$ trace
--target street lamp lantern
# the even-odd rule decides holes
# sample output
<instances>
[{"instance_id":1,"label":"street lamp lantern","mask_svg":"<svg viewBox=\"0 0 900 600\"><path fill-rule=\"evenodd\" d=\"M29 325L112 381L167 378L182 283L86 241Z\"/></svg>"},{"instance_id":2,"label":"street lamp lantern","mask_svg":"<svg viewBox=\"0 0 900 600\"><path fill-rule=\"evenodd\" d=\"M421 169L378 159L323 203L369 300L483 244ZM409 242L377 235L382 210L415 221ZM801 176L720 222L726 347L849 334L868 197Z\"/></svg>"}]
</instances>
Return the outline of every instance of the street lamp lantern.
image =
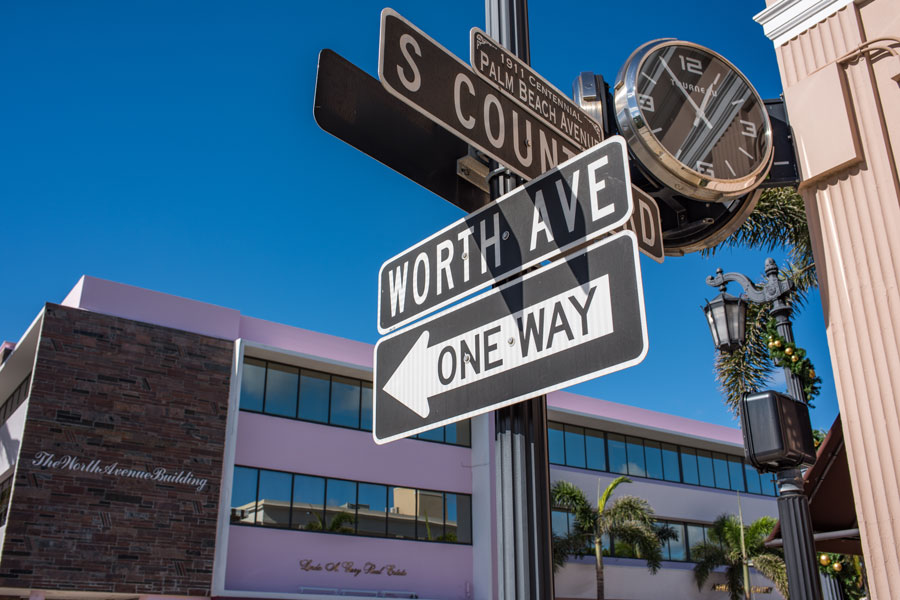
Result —
<instances>
[{"instance_id":1,"label":"street lamp lantern","mask_svg":"<svg viewBox=\"0 0 900 600\"><path fill-rule=\"evenodd\" d=\"M722 289L721 293L706 304L704 309L716 349L720 351L733 352L743 343L745 336L746 313L747 305L743 298L730 295Z\"/></svg>"}]
</instances>

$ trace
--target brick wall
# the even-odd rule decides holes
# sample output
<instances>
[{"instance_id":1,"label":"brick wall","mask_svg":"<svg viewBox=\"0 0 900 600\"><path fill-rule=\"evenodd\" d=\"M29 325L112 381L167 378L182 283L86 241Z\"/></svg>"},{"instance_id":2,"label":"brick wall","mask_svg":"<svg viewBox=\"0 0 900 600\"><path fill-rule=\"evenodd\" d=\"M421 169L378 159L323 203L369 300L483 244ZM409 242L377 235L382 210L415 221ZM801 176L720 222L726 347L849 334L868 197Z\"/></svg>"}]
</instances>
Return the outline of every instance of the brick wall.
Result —
<instances>
[{"instance_id":1,"label":"brick wall","mask_svg":"<svg viewBox=\"0 0 900 600\"><path fill-rule=\"evenodd\" d=\"M141 594L210 595L233 344L226 341L133 321L50 304L46 308L0 569L0 587Z\"/></svg>"}]
</instances>

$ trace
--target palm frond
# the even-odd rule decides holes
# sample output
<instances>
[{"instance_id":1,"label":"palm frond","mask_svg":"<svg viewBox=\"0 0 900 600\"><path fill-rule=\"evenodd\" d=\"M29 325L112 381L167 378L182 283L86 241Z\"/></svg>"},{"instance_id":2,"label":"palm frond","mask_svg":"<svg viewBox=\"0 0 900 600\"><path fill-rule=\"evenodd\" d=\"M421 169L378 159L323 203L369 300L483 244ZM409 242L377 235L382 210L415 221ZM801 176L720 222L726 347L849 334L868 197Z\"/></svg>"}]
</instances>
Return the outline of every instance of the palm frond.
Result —
<instances>
[{"instance_id":1,"label":"palm frond","mask_svg":"<svg viewBox=\"0 0 900 600\"><path fill-rule=\"evenodd\" d=\"M639 521L628 521L618 525L616 529L612 532L616 539L629 545L634 549L636 558L644 559L651 573L655 574L661 566L662 555L660 542L654 525Z\"/></svg>"},{"instance_id":2,"label":"palm frond","mask_svg":"<svg viewBox=\"0 0 900 600\"><path fill-rule=\"evenodd\" d=\"M773 530L777 521L774 517L768 516L763 516L753 522L746 527L745 540L748 547L758 548L762 551L764 541Z\"/></svg>"},{"instance_id":3,"label":"palm frond","mask_svg":"<svg viewBox=\"0 0 900 600\"><path fill-rule=\"evenodd\" d=\"M769 251L778 249L787 251L789 265L779 273L782 278L791 280L795 287L788 300L797 311L805 304L807 292L817 286L815 264L803 200L793 188L775 188L764 191L757 206L739 229L715 247L701 251L704 256L711 256L721 249L741 247ZM739 403L744 394L756 392L767 384L774 367L770 359L763 335L768 318L769 305L748 305L746 342L732 353L718 353L715 364L716 377L724 397L724 402L735 416L739 416Z\"/></svg>"},{"instance_id":4,"label":"palm frond","mask_svg":"<svg viewBox=\"0 0 900 600\"><path fill-rule=\"evenodd\" d=\"M569 482L561 480L553 484L550 491L551 501L554 507L571 512L575 516L576 526L581 533L593 535L596 529L598 520L596 511L592 507L585 494L580 488Z\"/></svg>"},{"instance_id":5,"label":"palm frond","mask_svg":"<svg viewBox=\"0 0 900 600\"><path fill-rule=\"evenodd\" d=\"M554 576L567 561L569 555L568 546L564 537L559 536L555 533L551 533L551 557L552 569Z\"/></svg>"},{"instance_id":6,"label":"palm frond","mask_svg":"<svg viewBox=\"0 0 900 600\"><path fill-rule=\"evenodd\" d=\"M694 545L691 549L691 557L696 563L693 571L698 590L702 590L703 586L712 572L720 565L726 564L728 558L722 547L716 543L704 542Z\"/></svg>"},{"instance_id":7,"label":"palm frond","mask_svg":"<svg viewBox=\"0 0 900 600\"><path fill-rule=\"evenodd\" d=\"M619 476L612 481L606 488L603 493L598 495L598 511L602 513L605 509L611 495L618 486L624 483L630 483L633 481L626 476Z\"/></svg>"},{"instance_id":8,"label":"palm frond","mask_svg":"<svg viewBox=\"0 0 900 600\"><path fill-rule=\"evenodd\" d=\"M617 523L633 521L640 522L652 527L654 514L652 508L647 500L633 496L621 496L612 503L603 514L605 519L612 523Z\"/></svg>"},{"instance_id":9,"label":"palm frond","mask_svg":"<svg viewBox=\"0 0 900 600\"><path fill-rule=\"evenodd\" d=\"M743 573L741 564L731 565L726 567L725 574L726 582L729 588L729 594L730 600L741 600L743 593Z\"/></svg>"},{"instance_id":10,"label":"palm frond","mask_svg":"<svg viewBox=\"0 0 900 600\"><path fill-rule=\"evenodd\" d=\"M763 552L753 557L753 566L764 576L772 581L775 586L784 598L788 599L788 586L786 570L786 566L783 558L777 554L772 552Z\"/></svg>"},{"instance_id":11,"label":"palm frond","mask_svg":"<svg viewBox=\"0 0 900 600\"><path fill-rule=\"evenodd\" d=\"M715 255L719 250L740 247L746 247L769 251L779 249L788 251L792 262L797 263L812 263L812 252L803 198L792 188L773 188L763 192L757 206L738 230L715 247L703 250L701 254L705 256Z\"/></svg>"},{"instance_id":12,"label":"palm frond","mask_svg":"<svg viewBox=\"0 0 900 600\"><path fill-rule=\"evenodd\" d=\"M665 524L655 524L654 527L657 539L662 543L675 539L679 536L678 535L673 527Z\"/></svg>"},{"instance_id":13,"label":"palm frond","mask_svg":"<svg viewBox=\"0 0 900 600\"><path fill-rule=\"evenodd\" d=\"M661 567L662 555L661 543L653 535L642 539L637 546L639 557L644 559L651 574L656 574Z\"/></svg>"},{"instance_id":14,"label":"palm frond","mask_svg":"<svg viewBox=\"0 0 900 600\"><path fill-rule=\"evenodd\" d=\"M580 488L573 484L567 481L559 480L552 485L550 493L553 505L559 508L575 512L579 507L588 504L586 496Z\"/></svg>"},{"instance_id":15,"label":"palm frond","mask_svg":"<svg viewBox=\"0 0 900 600\"><path fill-rule=\"evenodd\" d=\"M552 534L552 540L551 551L553 574L557 573L560 568L565 565L570 555L581 556L585 555L585 544L584 535L577 532L573 532L563 536Z\"/></svg>"},{"instance_id":16,"label":"palm frond","mask_svg":"<svg viewBox=\"0 0 900 600\"><path fill-rule=\"evenodd\" d=\"M769 305L748 304L747 311L746 336L741 346L733 352L718 352L715 363L716 379L724 396L723 401L735 417L739 416L740 402L743 396L763 389L770 381L773 367L764 335L769 318Z\"/></svg>"},{"instance_id":17,"label":"palm frond","mask_svg":"<svg viewBox=\"0 0 900 600\"><path fill-rule=\"evenodd\" d=\"M717 517L710 528L708 534L708 538L713 542L721 545L725 543L725 539L726 535L725 532L729 525L729 523L733 516L728 514L722 514Z\"/></svg>"},{"instance_id":18,"label":"palm frond","mask_svg":"<svg viewBox=\"0 0 900 600\"><path fill-rule=\"evenodd\" d=\"M732 556L732 562L740 562L742 558L741 545L741 527L737 518L731 515L724 524L722 531L726 549Z\"/></svg>"}]
</instances>

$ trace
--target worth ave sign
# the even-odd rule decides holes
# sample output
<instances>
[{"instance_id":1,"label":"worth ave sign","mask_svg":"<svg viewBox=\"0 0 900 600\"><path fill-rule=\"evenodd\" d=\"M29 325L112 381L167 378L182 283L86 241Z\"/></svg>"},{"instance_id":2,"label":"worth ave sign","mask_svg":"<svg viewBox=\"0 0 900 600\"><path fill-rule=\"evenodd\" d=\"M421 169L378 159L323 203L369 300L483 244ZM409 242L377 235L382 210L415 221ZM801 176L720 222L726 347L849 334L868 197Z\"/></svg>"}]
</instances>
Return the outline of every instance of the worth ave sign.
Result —
<instances>
[{"instance_id":1,"label":"worth ave sign","mask_svg":"<svg viewBox=\"0 0 900 600\"><path fill-rule=\"evenodd\" d=\"M625 224L632 213L631 187L624 139L615 136L519 187L385 262L379 272L378 329L384 334L476 291Z\"/></svg>"}]
</instances>

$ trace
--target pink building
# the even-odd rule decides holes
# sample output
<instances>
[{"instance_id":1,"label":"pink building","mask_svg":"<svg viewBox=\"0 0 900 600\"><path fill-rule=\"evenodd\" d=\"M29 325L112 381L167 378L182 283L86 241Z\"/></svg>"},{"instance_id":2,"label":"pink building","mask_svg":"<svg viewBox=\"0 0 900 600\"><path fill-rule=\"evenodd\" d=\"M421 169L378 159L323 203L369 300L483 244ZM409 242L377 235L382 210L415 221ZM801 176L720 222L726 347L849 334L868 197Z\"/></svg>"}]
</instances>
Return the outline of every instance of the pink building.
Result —
<instances>
[{"instance_id":1,"label":"pink building","mask_svg":"<svg viewBox=\"0 0 900 600\"><path fill-rule=\"evenodd\" d=\"M803 180L799 190L805 201L818 276L858 520L871 595L880 599L896 598L900 587L900 481L900 413L898 409L900 361L900 287L900 183L897 160L900 141L900 10L897 0L766 0L767 8L755 17L774 44Z\"/></svg>"},{"instance_id":2,"label":"pink building","mask_svg":"<svg viewBox=\"0 0 900 600\"><path fill-rule=\"evenodd\" d=\"M109 598L159 597L312 599L336 596L452 599L493 598L495 587L492 419L485 416L378 447L371 435L372 346L244 316L237 311L85 276L60 304L46 304L16 345L6 344L0 374L0 441L0 488L4 507L0 538L0 594L7 596ZM624 492L646 498L678 537L665 545L663 569L653 577L622 541L608 540L607 591L609 598L722 598L723 573L714 574L702 592L694 585L690 550L720 513L736 513L739 490L746 520L776 513L773 482L743 463L740 431L562 392L549 395L551 479L577 483L594 502L597 490L622 472L635 480ZM556 578L557 598L590 598L594 593L594 567L590 559L571 559ZM553 511L553 530L564 533L571 525L570 514ZM770 598L779 597L766 580L754 572L753 583Z\"/></svg>"}]
</instances>

